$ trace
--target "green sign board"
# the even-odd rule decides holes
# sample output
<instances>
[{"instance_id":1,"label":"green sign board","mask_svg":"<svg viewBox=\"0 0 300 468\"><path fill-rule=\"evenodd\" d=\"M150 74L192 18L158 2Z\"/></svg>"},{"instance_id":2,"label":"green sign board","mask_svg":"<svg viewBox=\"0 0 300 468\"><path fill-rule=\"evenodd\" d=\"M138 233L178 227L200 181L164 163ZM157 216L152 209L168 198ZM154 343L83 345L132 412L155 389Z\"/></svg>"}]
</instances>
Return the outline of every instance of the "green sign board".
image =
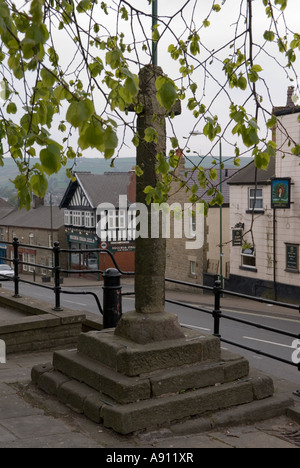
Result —
<instances>
[{"instance_id":1,"label":"green sign board","mask_svg":"<svg viewBox=\"0 0 300 468\"><path fill-rule=\"evenodd\" d=\"M294 272L299 272L299 245L291 244L286 244L286 270Z\"/></svg>"}]
</instances>

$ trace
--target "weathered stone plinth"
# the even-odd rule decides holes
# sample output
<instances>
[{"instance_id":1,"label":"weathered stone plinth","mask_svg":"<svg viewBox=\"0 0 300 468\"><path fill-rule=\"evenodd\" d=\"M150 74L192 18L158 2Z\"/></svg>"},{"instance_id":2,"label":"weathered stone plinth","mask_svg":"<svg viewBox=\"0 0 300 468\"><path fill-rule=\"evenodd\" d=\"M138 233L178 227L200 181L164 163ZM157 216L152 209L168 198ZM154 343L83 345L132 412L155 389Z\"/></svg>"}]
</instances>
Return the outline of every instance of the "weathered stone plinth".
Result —
<instances>
[{"instance_id":1,"label":"weathered stone plinth","mask_svg":"<svg viewBox=\"0 0 300 468\"><path fill-rule=\"evenodd\" d=\"M157 314L159 313L146 314L133 311L134 312L129 312L123 315L116 329L115 334L128 339L136 343L143 344L184 338L184 332L179 323L176 315L164 312Z\"/></svg>"},{"instance_id":2,"label":"weathered stone plinth","mask_svg":"<svg viewBox=\"0 0 300 468\"><path fill-rule=\"evenodd\" d=\"M249 363L245 358L226 352L221 352L219 339L206 335L182 327L183 338L151 343L142 345L115 334L114 330L95 332L80 335L77 350L55 352L51 364L32 368L32 380L41 389L57 397L60 401L96 422L123 434L171 423L193 417L198 417L241 405L249 406L257 400L271 400L275 389L271 378L249 372Z\"/></svg>"}]
</instances>

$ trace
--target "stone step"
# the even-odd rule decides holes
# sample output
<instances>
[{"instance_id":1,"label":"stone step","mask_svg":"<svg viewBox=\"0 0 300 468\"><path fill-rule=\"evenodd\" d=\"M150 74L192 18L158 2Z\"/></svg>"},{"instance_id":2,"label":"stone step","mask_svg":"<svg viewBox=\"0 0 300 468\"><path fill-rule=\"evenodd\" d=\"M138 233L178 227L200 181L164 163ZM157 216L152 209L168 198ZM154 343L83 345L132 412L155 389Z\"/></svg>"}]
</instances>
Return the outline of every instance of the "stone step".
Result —
<instances>
[{"instance_id":1,"label":"stone step","mask_svg":"<svg viewBox=\"0 0 300 468\"><path fill-rule=\"evenodd\" d=\"M164 369L208 361L219 361L221 353L220 340L213 336L205 335L190 329L184 328L184 338L151 343L142 345L126 339L115 334L113 330L107 330L99 332L82 333L79 337L78 342L78 351L82 354L103 364L122 374L132 377L162 369Z\"/></svg>"},{"instance_id":2,"label":"stone step","mask_svg":"<svg viewBox=\"0 0 300 468\"><path fill-rule=\"evenodd\" d=\"M249 364L247 360L237 355L223 352L221 362L202 363L173 368L133 377L128 377L116 372L100 363L80 353L76 350L71 351L59 351L54 353L53 360L53 367L68 377L84 383L102 393L107 395L120 404L125 404L173 393L183 392L192 389L197 389L224 383L240 379L248 375L249 371Z\"/></svg>"},{"instance_id":3,"label":"stone step","mask_svg":"<svg viewBox=\"0 0 300 468\"><path fill-rule=\"evenodd\" d=\"M157 398L124 405L104 405L102 408L102 416L104 426L124 435L137 431L171 423L177 420L182 420L190 417L199 416L242 405L248 404L252 402L273 396L274 390L273 381L269 377L252 375L251 377L235 382L174 395Z\"/></svg>"},{"instance_id":4,"label":"stone step","mask_svg":"<svg viewBox=\"0 0 300 468\"><path fill-rule=\"evenodd\" d=\"M84 414L90 419L98 423L103 423L105 427L110 428L121 434L127 434L149 428L171 423L191 417L198 417L241 405L245 405L258 400L269 400L275 392L272 379L263 375L250 373L248 377L235 382L221 384L211 387L183 392L173 395L167 395L122 405L93 389L85 384L69 378L60 372L45 366L37 366L33 371L35 384L41 389L49 394L54 395L63 403L77 412Z\"/></svg>"},{"instance_id":5,"label":"stone step","mask_svg":"<svg viewBox=\"0 0 300 468\"><path fill-rule=\"evenodd\" d=\"M122 374L116 373L115 371L99 362L92 359L80 353L76 350L70 351L59 351L54 353L53 358L53 367L68 377L84 383L92 388L109 396L119 403L124 404L140 400L151 398L151 386L148 378L144 377L128 377Z\"/></svg>"}]
</instances>

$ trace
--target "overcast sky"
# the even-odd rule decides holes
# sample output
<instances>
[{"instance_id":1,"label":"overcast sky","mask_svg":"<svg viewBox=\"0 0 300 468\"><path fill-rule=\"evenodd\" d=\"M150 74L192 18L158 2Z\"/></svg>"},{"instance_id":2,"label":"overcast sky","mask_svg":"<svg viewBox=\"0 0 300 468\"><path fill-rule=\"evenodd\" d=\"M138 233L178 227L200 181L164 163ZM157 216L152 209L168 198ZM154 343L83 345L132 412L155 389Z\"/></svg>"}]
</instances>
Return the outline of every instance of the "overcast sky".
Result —
<instances>
[{"instance_id":1,"label":"overcast sky","mask_svg":"<svg viewBox=\"0 0 300 468\"><path fill-rule=\"evenodd\" d=\"M179 77L179 64L171 59L167 51L169 45L176 42L175 35L185 40L188 35L187 28L199 30L201 45L200 63L205 61L213 49L217 50L232 39L236 32L240 33L244 26L241 14L245 13L246 0L226 0L219 13L213 12L209 15L210 27L204 28L202 24L211 11L212 0L158 0L159 24L159 32L163 34L158 47L158 62L164 72L174 79ZM229 105L231 100L242 106L247 98L247 92L226 89L226 92L220 92L220 86L226 81L222 68L222 63L230 51L221 51L209 68L209 73L205 77L201 63L194 76L199 88L203 104L210 109L212 115L218 114L223 129L228 122ZM106 17L98 4L96 8L96 16L100 26L100 35L125 33L124 43L138 42L138 57L144 64L149 63L149 56L142 52L142 44L146 41L145 34L151 42L151 15L152 9L147 0L127 0L134 6L148 16L132 17L128 23L122 20L117 22L113 12ZM291 82L288 76L291 72L282 68L263 51L258 57L254 57L254 61L263 67L262 75L264 82L256 84L258 91L264 97L263 105L271 112L273 106L285 105L288 86L293 85L297 87L297 82ZM203 120L198 123L183 103L183 113L172 122L181 147L189 146L192 152L204 155L211 151L211 144L204 135L195 136L186 141L191 131L202 132L205 123ZM73 61L74 50L72 43L63 31L53 31L61 61L69 72L78 65L78 58ZM266 18L262 0L252 0L253 16L254 42L261 45L264 31L270 28L270 20ZM288 7L285 13L287 21L289 30L298 31L300 9L299 0L288 0ZM134 156L135 150L131 143L132 134L127 132L125 138L126 144L120 152L121 156ZM268 53L274 55L278 63L285 63L275 44L268 44ZM224 138L223 143L224 156L234 156L234 148L226 143ZM108 6L116 6L122 2L111 0L107 0ZM280 20L278 24L281 29L281 35L285 34L284 23ZM97 112L101 114L102 101L99 95ZM77 16L84 26L89 25L82 15ZM244 38L235 44L236 49L243 46ZM300 62L295 65L296 74L300 76ZM218 144L212 151L213 155L218 156ZM86 151L84 156L95 155L93 151ZM248 102L249 112L254 110L252 103ZM261 130L265 131L264 121L260 121ZM64 109L58 120L64 119ZM137 67L133 64L133 71L138 72ZM100 56L101 52L98 48L95 53ZM235 138L231 137L231 142L235 143ZM120 132L120 141L124 135ZM184 11L180 11L185 4ZM289 40L294 39L291 34ZM17 0L17 4L22 2Z\"/></svg>"}]
</instances>

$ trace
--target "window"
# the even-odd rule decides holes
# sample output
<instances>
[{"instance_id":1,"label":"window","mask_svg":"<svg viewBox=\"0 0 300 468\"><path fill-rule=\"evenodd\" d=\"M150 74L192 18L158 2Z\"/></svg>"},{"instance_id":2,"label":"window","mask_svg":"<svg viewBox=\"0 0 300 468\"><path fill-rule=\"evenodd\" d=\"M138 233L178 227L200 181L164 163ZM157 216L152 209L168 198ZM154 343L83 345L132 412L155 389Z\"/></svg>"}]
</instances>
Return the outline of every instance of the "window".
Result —
<instances>
[{"instance_id":1,"label":"window","mask_svg":"<svg viewBox=\"0 0 300 468\"><path fill-rule=\"evenodd\" d=\"M28 263L33 263L34 265L35 261L35 255L33 254L28 254ZM35 267L31 265L28 266L28 270L29 272L33 272L35 271Z\"/></svg>"},{"instance_id":2,"label":"window","mask_svg":"<svg viewBox=\"0 0 300 468\"><path fill-rule=\"evenodd\" d=\"M72 225L72 211L65 210L64 217L65 221L65 225Z\"/></svg>"},{"instance_id":3,"label":"window","mask_svg":"<svg viewBox=\"0 0 300 468\"><path fill-rule=\"evenodd\" d=\"M126 211L124 210L116 211L118 210L109 210L108 213L108 229L126 229Z\"/></svg>"},{"instance_id":4,"label":"window","mask_svg":"<svg viewBox=\"0 0 300 468\"><path fill-rule=\"evenodd\" d=\"M84 212L78 211L73 211L73 225L78 227L82 227L84 224Z\"/></svg>"},{"instance_id":5,"label":"window","mask_svg":"<svg viewBox=\"0 0 300 468\"><path fill-rule=\"evenodd\" d=\"M34 234L32 233L30 233L29 238L29 243L30 245L34 245Z\"/></svg>"},{"instance_id":6,"label":"window","mask_svg":"<svg viewBox=\"0 0 300 468\"><path fill-rule=\"evenodd\" d=\"M192 276L196 276L196 262L194 261L190 261L190 273Z\"/></svg>"},{"instance_id":7,"label":"window","mask_svg":"<svg viewBox=\"0 0 300 468\"><path fill-rule=\"evenodd\" d=\"M191 213L190 222L190 236L191 238L196 237L197 225L196 213L194 212Z\"/></svg>"},{"instance_id":8,"label":"window","mask_svg":"<svg viewBox=\"0 0 300 468\"><path fill-rule=\"evenodd\" d=\"M41 267L41 273L44 277L47 274L47 270L46 269ZM42 257L44 258L41 258L41 264L42 266L46 266L46 258Z\"/></svg>"},{"instance_id":9,"label":"window","mask_svg":"<svg viewBox=\"0 0 300 468\"><path fill-rule=\"evenodd\" d=\"M250 188L249 191L249 210L253 211L253 209L257 211L262 211L264 210L263 205L263 189L256 189Z\"/></svg>"},{"instance_id":10,"label":"window","mask_svg":"<svg viewBox=\"0 0 300 468\"><path fill-rule=\"evenodd\" d=\"M88 228L94 228L95 226L95 213L93 212L85 212L85 227Z\"/></svg>"},{"instance_id":11,"label":"window","mask_svg":"<svg viewBox=\"0 0 300 468\"><path fill-rule=\"evenodd\" d=\"M52 248L53 246L53 233L49 234L48 235L48 247Z\"/></svg>"},{"instance_id":12,"label":"window","mask_svg":"<svg viewBox=\"0 0 300 468\"><path fill-rule=\"evenodd\" d=\"M25 253L23 255L23 262L27 263L28 261L28 255L29 254ZM25 265L24 263L23 267L23 271L28 271L28 266L27 264Z\"/></svg>"},{"instance_id":13,"label":"window","mask_svg":"<svg viewBox=\"0 0 300 468\"><path fill-rule=\"evenodd\" d=\"M252 247L247 247L242 249L241 258L242 256L242 268L256 269L256 256L255 249Z\"/></svg>"}]
</instances>

